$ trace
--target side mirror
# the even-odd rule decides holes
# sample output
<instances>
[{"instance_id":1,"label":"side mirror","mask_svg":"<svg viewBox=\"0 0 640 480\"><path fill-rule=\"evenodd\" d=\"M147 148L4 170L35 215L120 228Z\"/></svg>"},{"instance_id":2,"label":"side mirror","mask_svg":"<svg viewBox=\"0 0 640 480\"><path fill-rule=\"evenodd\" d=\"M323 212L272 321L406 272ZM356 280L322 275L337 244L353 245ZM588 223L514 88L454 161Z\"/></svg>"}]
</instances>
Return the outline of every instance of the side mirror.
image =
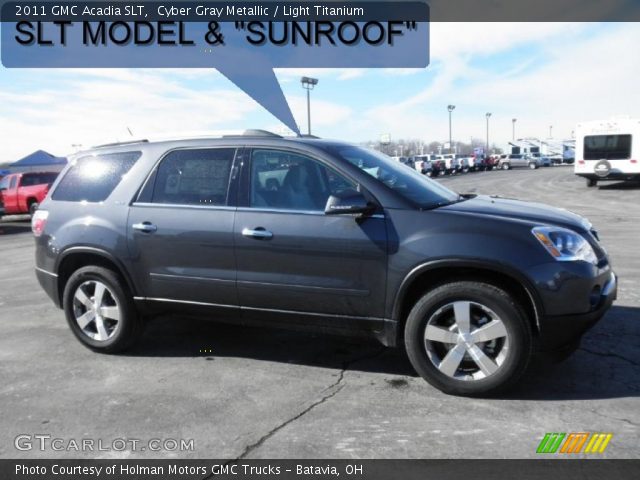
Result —
<instances>
[{"instance_id":1,"label":"side mirror","mask_svg":"<svg viewBox=\"0 0 640 480\"><path fill-rule=\"evenodd\" d=\"M368 202L364 195L354 190L349 189L337 195L330 196L326 203L325 212L326 215L348 214L366 214L374 211L376 207L372 203Z\"/></svg>"}]
</instances>

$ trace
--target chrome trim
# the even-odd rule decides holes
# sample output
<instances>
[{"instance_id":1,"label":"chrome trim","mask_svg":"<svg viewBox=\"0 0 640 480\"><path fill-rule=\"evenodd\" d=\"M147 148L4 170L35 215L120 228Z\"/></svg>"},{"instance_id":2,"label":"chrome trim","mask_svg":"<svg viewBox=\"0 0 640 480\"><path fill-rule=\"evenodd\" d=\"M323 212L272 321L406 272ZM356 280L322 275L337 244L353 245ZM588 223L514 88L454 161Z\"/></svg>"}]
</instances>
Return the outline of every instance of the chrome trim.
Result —
<instances>
[{"instance_id":1,"label":"chrome trim","mask_svg":"<svg viewBox=\"0 0 640 480\"><path fill-rule=\"evenodd\" d=\"M272 288L283 288L293 290L312 292L318 292L332 294L355 296L366 296L370 294L370 290L355 289L345 288L345 289L333 287L314 286L310 285L290 284L276 283L262 282L243 280L238 280L237 283L239 286L246 285L257 285Z\"/></svg>"},{"instance_id":2,"label":"chrome trim","mask_svg":"<svg viewBox=\"0 0 640 480\"><path fill-rule=\"evenodd\" d=\"M247 228L243 228L242 232L241 232L243 236L258 239L269 239L273 238L273 233L269 231L265 230L253 229Z\"/></svg>"},{"instance_id":3,"label":"chrome trim","mask_svg":"<svg viewBox=\"0 0 640 480\"><path fill-rule=\"evenodd\" d=\"M53 277L57 278L59 274L53 273L38 267L34 267L35 269L35 270Z\"/></svg>"},{"instance_id":4,"label":"chrome trim","mask_svg":"<svg viewBox=\"0 0 640 480\"><path fill-rule=\"evenodd\" d=\"M370 218L383 219L385 218L384 214L378 214L362 216L361 214L342 214L326 215L324 211L293 210L273 208L251 207L237 207L237 212L254 213L263 213L286 214L296 214L333 217L342 217L349 216L353 217Z\"/></svg>"},{"instance_id":5,"label":"chrome trim","mask_svg":"<svg viewBox=\"0 0 640 480\"><path fill-rule=\"evenodd\" d=\"M177 275L173 274L153 273L149 273L151 277L156 277L171 278L180 279L195 280L216 282L225 283L235 283L235 280L227 279L222 279L210 277L206 277L190 275Z\"/></svg>"},{"instance_id":6,"label":"chrome trim","mask_svg":"<svg viewBox=\"0 0 640 480\"><path fill-rule=\"evenodd\" d=\"M149 223L137 223L132 225L132 228L135 230L140 231L144 233L152 233L156 231L157 231L157 226L153 224Z\"/></svg>"},{"instance_id":7,"label":"chrome trim","mask_svg":"<svg viewBox=\"0 0 640 480\"><path fill-rule=\"evenodd\" d=\"M133 299L137 301L151 301L167 303L174 303L227 308L232 308L242 310L267 312L289 314L301 314L309 316L339 318L348 318L366 320L373 320L385 321L389 320L381 317L371 317L344 315L326 313L322 313L299 311L294 311L275 309L250 307L235 305L218 304L212 303L192 301L152 297L133 296Z\"/></svg>"},{"instance_id":8,"label":"chrome trim","mask_svg":"<svg viewBox=\"0 0 640 480\"><path fill-rule=\"evenodd\" d=\"M207 205L180 204L155 203L147 202L135 202L130 205L133 206L147 208L153 207L168 208L178 208L183 209L187 208L196 209L217 210L235 211L236 207L225 206Z\"/></svg>"}]
</instances>

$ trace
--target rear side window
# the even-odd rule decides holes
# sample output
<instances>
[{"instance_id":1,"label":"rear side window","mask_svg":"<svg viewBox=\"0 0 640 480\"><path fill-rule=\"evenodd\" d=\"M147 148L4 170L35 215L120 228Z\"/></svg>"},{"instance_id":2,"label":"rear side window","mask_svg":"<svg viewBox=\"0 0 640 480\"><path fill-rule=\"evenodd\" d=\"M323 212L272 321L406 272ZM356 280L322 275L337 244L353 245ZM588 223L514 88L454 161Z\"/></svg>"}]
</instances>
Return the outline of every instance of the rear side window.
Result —
<instances>
[{"instance_id":1,"label":"rear side window","mask_svg":"<svg viewBox=\"0 0 640 480\"><path fill-rule=\"evenodd\" d=\"M236 150L235 148L218 148L214 149L200 149L178 150L169 153L160 163L153 177L153 191L151 197L151 203L182 205L220 206L227 205L227 200L231 170Z\"/></svg>"},{"instance_id":2,"label":"rear side window","mask_svg":"<svg viewBox=\"0 0 640 480\"><path fill-rule=\"evenodd\" d=\"M61 180L52 195L52 200L73 201L100 202L106 200L120 182L124 176L141 156L141 152L122 152L116 153L82 157L78 159Z\"/></svg>"},{"instance_id":3,"label":"rear side window","mask_svg":"<svg viewBox=\"0 0 640 480\"><path fill-rule=\"evenodd\" d=\"M627 134L623 135L601 135L585 136L584 141L584 160L596 160L605 159L609 160L620 159L629 159L631 155L631 135Z\"/></svg>"}]
</instances>

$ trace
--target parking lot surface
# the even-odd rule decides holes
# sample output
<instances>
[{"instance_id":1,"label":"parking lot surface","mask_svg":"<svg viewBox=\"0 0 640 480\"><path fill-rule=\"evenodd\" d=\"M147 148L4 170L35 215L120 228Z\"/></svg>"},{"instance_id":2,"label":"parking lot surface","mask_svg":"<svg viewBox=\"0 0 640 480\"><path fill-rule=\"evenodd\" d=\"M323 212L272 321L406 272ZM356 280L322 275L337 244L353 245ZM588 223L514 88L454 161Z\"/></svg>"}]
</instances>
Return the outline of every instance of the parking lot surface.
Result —
<instances>
[{"instance_id":1,"label":"parking lot surface","mask_svg":"<svg viewBox=\"0 0 640 480\"><path fill-rule=\"evenodd\" d=\"M382 348L374 342L255 328L244 328L176 317L158 319L150 323L140 344L128 354L113 356L96 354L81 346L68 329L62 312L56 309L37 284L33 270L33 244L28 221L8 218L0 222L0 379L0 458L403 458L531 458L545 432L612 432L613 438L602 458L638 458L640 454L640 233L640 185L615 182L591 190L565 166L534 170L485 172L438 179L460 193L493 194L547 203L586 215L598 229L620 279L618 302L600 323L584 337L581 348L569 360L555 366L537 362L517 390L500 399L468 399L444 395L416 376L402 351ZM193 439L194 451L181 452L121 451L18 451L13 440L20 434L45 434L64 439L101 439L110 446L114 439Z\"/></svg>"}]
</instances>

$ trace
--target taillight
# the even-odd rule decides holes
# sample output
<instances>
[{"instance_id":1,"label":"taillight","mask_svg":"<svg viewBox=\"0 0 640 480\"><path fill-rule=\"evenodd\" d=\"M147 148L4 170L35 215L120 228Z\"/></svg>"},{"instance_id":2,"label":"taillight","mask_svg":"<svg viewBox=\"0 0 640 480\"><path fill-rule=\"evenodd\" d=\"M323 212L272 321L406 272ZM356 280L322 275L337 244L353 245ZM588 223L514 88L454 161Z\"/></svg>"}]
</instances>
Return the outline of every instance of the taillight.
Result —
<instances>
[{"instance_id":1,"label":"taillight","mask_svg":"<svg viewBox=\"0 0 640 480\"><path fill-rule=\"evenodd\" d=\"M585 164L585 161L584 160L580 160L579 159L578 164L583 165Z\"/></svg>"},{"instance_id":2,"label":"taillight","mask_svg":"<svg viewBox=\"0 0 640 480\"><path fill-rule=\"evenodd\" d=\"M35 237L40 237L44 231L48 217L49 212L45 210L36 210L32 217L31 223L32 231Z\"/></svg>"},{"instance_id":3,"label":"taillight","mask_svg":"<svg viewBox=\"0 0 640 480\"><path fill-rule=\"evenodd\" d=\"M633 164L639 163L636 161L638 160L633 159L629 161Z\"/></svg>"}]
</instances>

